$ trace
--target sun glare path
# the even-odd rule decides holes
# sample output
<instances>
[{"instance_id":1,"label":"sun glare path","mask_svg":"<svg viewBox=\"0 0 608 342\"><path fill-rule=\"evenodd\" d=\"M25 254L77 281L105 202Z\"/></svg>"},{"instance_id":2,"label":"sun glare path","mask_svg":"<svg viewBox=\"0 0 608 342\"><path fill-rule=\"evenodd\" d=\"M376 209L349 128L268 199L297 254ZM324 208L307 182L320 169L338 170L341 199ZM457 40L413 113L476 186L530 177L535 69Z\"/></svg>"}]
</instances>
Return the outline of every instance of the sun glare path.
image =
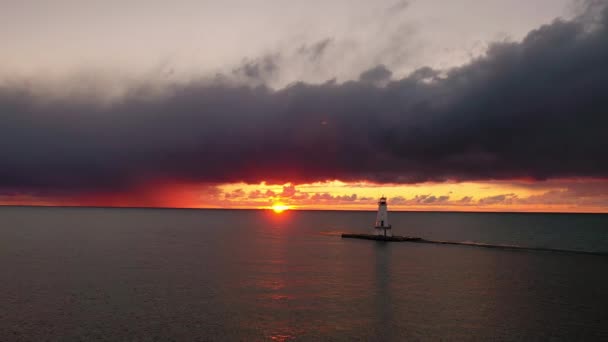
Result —
<instances>
[{"instance_id":1,"label":"sun glare path","mask_svg":"<svg viewBox=\"0 0 608 342\"><path fill-rule=\"evenodd\" d=\"M276 213L281 213L285 211L290 209L290 206L282 204L283 203L275 203L277 204L273 204L271 208Z\"/></svg>"}]
</instances>

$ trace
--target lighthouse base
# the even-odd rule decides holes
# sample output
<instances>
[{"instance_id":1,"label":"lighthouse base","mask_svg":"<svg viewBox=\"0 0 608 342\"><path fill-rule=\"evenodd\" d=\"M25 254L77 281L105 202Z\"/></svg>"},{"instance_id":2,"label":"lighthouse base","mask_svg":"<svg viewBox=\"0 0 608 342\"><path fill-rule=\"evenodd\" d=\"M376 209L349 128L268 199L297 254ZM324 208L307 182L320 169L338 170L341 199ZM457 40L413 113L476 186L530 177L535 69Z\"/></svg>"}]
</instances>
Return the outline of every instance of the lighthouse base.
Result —
<instances>
[{"instance_id":1,"label":"lighthouse base","mask_svg":"<svg viewBox=\"0 0 608 342\"><path fill-rule=\"evenodd\" d=\"M374 235L379 236L387 237L391 237L392 235L391 226L386 227L380 226L376 226L374 230Z\"/></svg>"},{"instance_id":2,"label":"lighthouse base","mask_svg":"<svg viewBox=\"0 0 608 342\"><path fill-rule=\"evenodd\" d=\"M404 242L408 241L411 242L421 241L423 239L419 237L397 236L386 236L382 235L362 234L348 234L346 233L341 235L342 238L349 238L369 240L383 241Z\"/></svg>"}]
</instances>

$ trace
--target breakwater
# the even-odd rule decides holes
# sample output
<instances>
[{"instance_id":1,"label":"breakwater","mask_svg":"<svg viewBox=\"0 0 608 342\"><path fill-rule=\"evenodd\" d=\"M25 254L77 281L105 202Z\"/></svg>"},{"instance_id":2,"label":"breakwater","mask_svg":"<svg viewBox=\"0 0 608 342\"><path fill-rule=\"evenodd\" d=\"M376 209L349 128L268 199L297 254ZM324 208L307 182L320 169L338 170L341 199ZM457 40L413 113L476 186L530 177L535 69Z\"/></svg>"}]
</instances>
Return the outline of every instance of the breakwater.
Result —
<instances>
[{"instance_id":1,"label":"breakwater","mask_svg":"<svg viewBox=\"0 0 608 342\"><path fill-rule=\"evenodd\" d=\"M488 244L484 243L468 242L443 241L433 240L428 240L420 237L398 236L387 236L367 234L353 234L345 233L340 236L343 238L370 240L386 242L405 242L420 243L435 244L452 245L476 247L484 248L510 250L533 251L554 252L563 253L584 254L593 255L608 256L608 252L598 252L574 250L557 249L553 248L535 247L508 245Z\"/></svg>"}]
</instances>

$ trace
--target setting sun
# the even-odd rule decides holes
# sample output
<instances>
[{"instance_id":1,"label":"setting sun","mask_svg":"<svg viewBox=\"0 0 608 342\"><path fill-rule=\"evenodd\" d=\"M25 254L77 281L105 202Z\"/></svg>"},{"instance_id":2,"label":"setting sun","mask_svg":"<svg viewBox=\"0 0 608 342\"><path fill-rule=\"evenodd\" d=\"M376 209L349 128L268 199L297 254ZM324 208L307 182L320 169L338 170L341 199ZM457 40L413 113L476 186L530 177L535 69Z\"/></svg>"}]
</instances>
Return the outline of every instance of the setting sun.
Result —
<instances>
[{"instance_id":1,"label":"setting sun","mask_svg":"<svg viewBox=\"0 0 608 342\"><path fill-rule=\"evenodd\" d=\"M277 204L273 204L271 208L275 213L281 213L291 208L290 207L290 206L282 204L283 203L275 203Z\"/></svg>"}]
</instances>

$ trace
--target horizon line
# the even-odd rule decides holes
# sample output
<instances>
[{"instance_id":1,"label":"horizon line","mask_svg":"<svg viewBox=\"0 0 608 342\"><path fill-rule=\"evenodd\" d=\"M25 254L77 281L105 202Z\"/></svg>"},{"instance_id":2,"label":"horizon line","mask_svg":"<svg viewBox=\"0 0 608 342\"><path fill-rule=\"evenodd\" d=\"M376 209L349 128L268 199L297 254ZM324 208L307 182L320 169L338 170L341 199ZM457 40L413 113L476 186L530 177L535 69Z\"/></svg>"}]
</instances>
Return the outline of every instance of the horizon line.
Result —
<instances>
[{"instance_id":1,"label":"horizon line","mask_svg":"<svg viewBox=\"0 0 608 342\"><path fill-rule=\"evenodd\" d=\"M0 208L6 207L9 208L78 208L89 209L156 209L179 210L235 210L258 211L272 211L271 207L245 208L211 207L179 207L157 206L100 206L78 205L26 205L0 204ZM605 212L599 211L518 211L474 210L404 210L396 209L389 212L420 213L468 213L472 214L479 213L504 214L580 214L603 215L608 215L608 211ZM335 211L358 212L374 212L378 210L374 209L335 209L301 208L291 208L285 211Z\"/></svg>"}]
</instances>

